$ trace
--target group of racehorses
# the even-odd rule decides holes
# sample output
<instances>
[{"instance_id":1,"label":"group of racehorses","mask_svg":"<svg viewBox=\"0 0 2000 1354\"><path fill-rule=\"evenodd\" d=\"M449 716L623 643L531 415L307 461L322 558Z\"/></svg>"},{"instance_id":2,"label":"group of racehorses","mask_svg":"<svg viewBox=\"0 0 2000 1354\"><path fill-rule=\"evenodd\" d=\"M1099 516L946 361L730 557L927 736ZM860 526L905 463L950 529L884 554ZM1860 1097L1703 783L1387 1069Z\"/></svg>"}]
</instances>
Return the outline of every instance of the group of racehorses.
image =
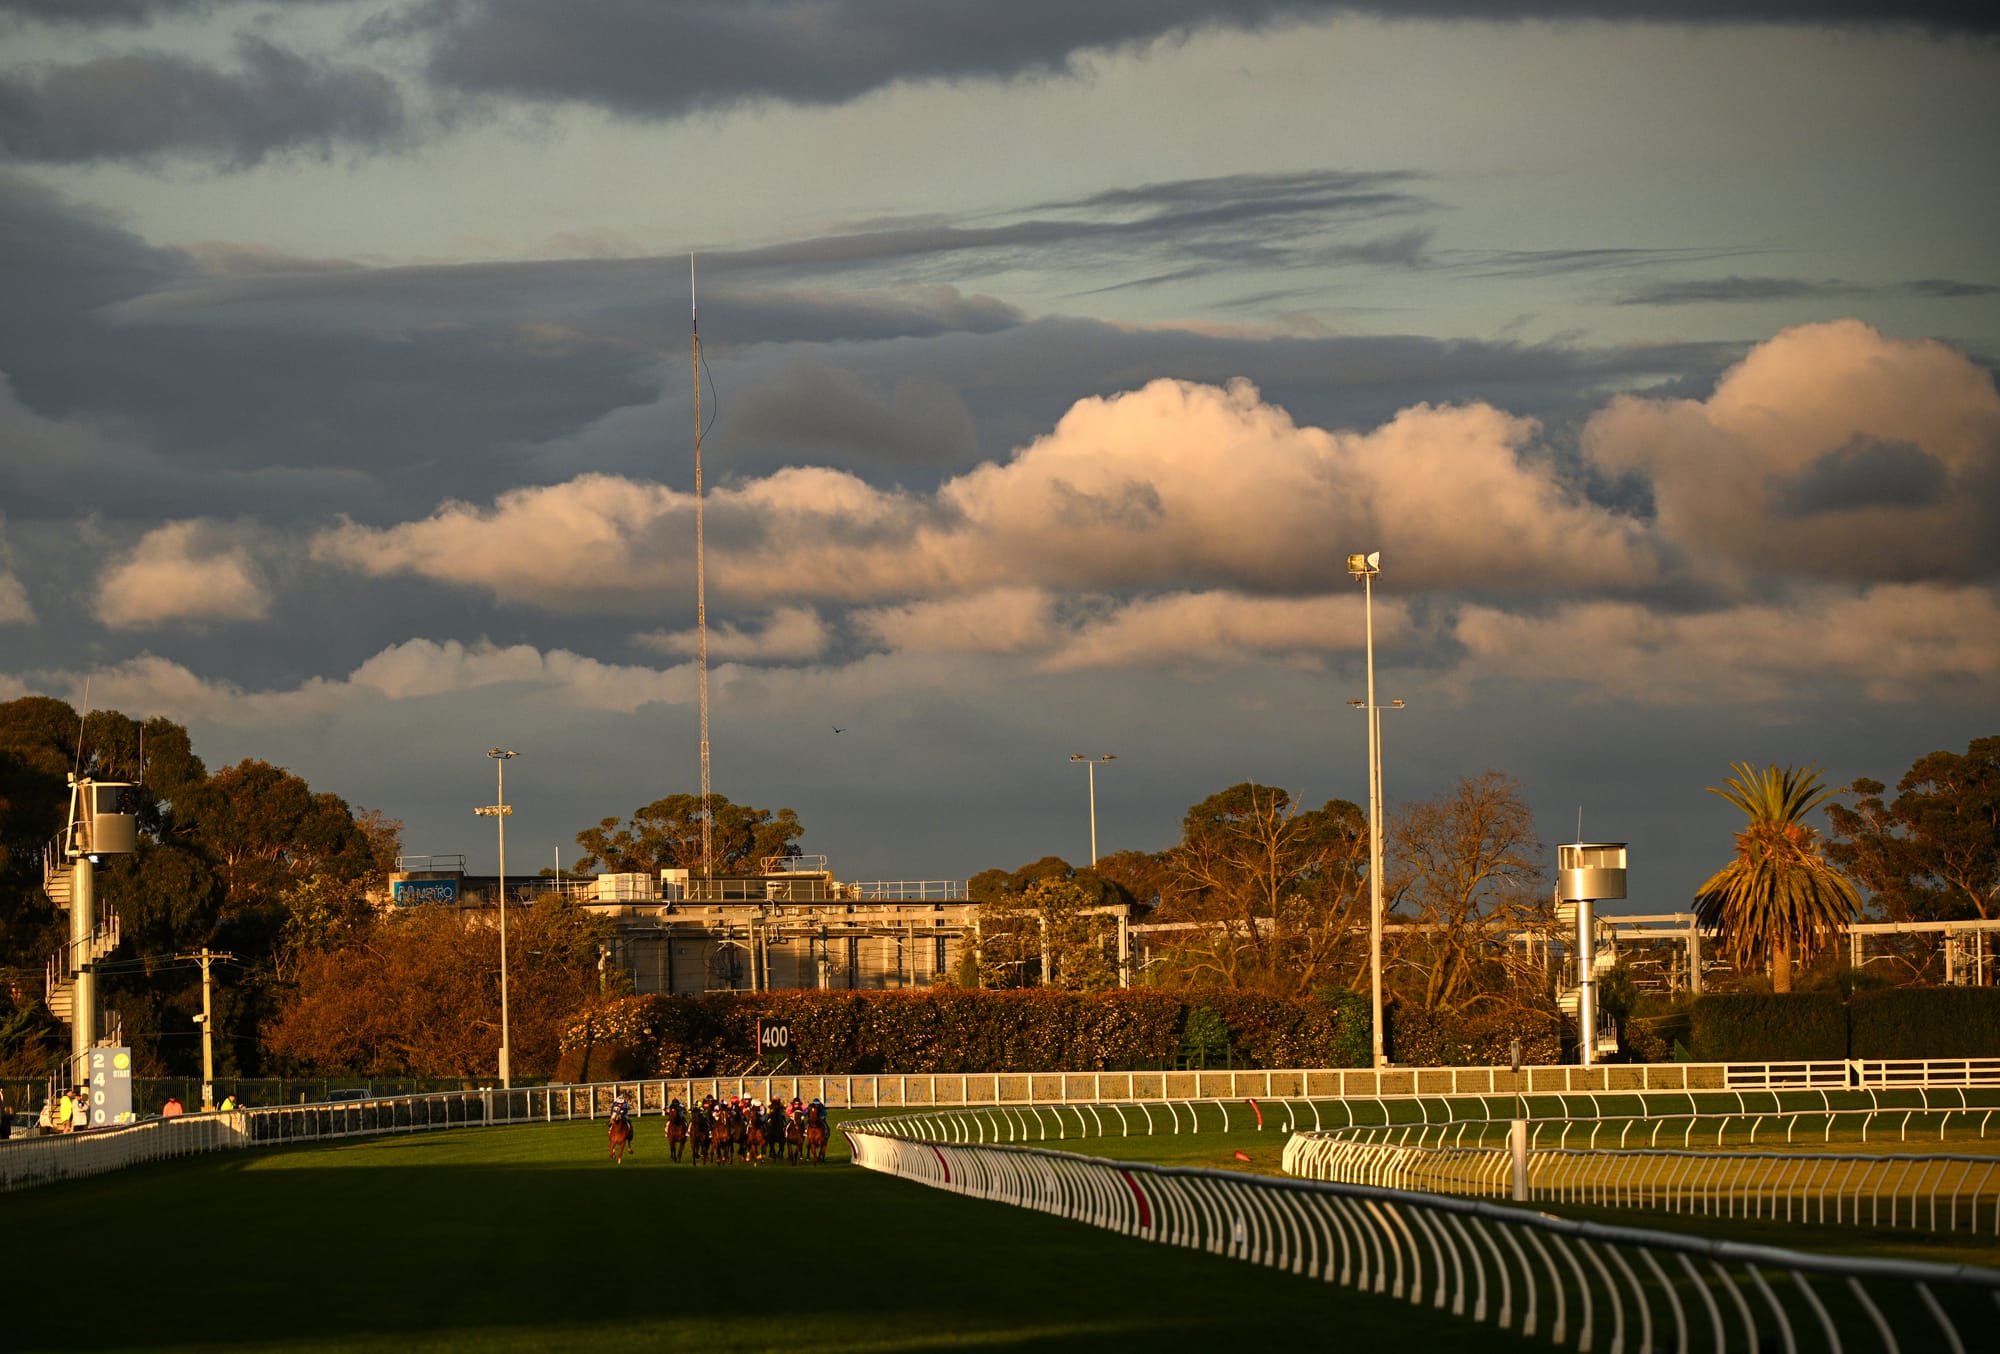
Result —
<instances>
[{"instance_id":1,"label":"group of racehorses","mask_svg":"<svg viewBox=\"0 0 2000 1354\"><path fill-rule=\"evenodd\" d=\"M691 1163L727 1164L736 1160L754 1165L766 1159L823 1163L830 1129L824 1107L818 1102L788 1111L783 1102L774 1098L766 1106L747 1101L720 1101L709 1097L690 1109L676 1100L665 1111L665 1133L672 1161L680 1162L685 1154ZM631 1123L615 1117L610 1130L610 1159L621 1162L633 1139Z\"/></svg>"}]
</instances>

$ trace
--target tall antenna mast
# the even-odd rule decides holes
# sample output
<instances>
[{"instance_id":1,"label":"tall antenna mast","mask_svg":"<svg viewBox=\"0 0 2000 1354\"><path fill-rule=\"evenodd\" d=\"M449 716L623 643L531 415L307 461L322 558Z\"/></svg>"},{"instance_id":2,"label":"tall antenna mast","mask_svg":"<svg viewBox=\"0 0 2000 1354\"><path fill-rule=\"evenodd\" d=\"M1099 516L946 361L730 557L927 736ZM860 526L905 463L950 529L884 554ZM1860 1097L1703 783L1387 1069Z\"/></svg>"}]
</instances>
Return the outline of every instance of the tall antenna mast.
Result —
<instances>
[{"instance_id":1,"label":"tall antenna mast","mask_svg":"<svg viewBox=\"0 0 2000 1354\"><path fill-rule=\"evenodd\" d=\"M694 254L690 252L690 288L695 441L694 446L697 545L698 698L700 730L701 825L703 875L713 880L713 830L711 810L711 773L708 686L708 638L706 629L704 503L702 456L701 363L695 284Z\"/></svg>"}]
</instances>

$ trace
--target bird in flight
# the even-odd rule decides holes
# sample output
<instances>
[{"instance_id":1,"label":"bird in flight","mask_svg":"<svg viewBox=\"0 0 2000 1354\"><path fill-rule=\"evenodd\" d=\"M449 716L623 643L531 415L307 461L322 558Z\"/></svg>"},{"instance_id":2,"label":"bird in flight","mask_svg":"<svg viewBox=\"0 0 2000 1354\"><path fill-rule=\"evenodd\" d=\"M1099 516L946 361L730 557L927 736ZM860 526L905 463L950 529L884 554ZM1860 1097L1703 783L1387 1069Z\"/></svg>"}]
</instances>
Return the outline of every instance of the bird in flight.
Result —
<instances>
[{"instance_id":1,"label":"bird in flight","mask_svg":"<svg viewBox=\"0 0 2000 1354\"><path fill-rule=\"evenodd\" d=\"M837 734L845 732L846 730L839 726L832 726L832 731Z\"/></svg>"}]
</instances>

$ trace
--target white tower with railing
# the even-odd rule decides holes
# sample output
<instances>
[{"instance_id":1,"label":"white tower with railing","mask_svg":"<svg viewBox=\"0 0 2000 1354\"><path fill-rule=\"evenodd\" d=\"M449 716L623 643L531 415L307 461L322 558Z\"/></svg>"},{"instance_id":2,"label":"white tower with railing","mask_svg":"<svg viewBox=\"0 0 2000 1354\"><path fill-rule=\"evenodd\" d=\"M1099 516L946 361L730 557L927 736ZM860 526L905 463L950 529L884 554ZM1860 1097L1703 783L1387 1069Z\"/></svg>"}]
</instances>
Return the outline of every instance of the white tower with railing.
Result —
<instances>
[{"instance_id":1,"label":"white tower with railing","mask_svg":"<svg viewBox=\"0 0 2000 1354\"><path fill-rule=\"evenodd\" d=\"M1616 1052L1616 1031L1603 1032L1598 1016L1597 979L1600 972L1616 966L1616 953L1610 949L1597 950L1593 903L1627 897L1627 848L1625 843L1578 843L1558 845L1557 921L1575 926L1577 989L1563 994L1559 1003L1566 1012L1575 1007L1582 1065L1593 1065L1597 1052Z\"/></svg>"},{"instance_id":2,"label":"white tower with railing","mask_svg":"<svg viewBox=\"0 0 2000 1354\"><path fill-rule=\"evenodd\" d=\"M93 964L116 948L121 937L116 912L97 907L94 870L105 856L133 853L137 845L137 789L131 783L98 781L70 776L70 804L66 826L44 851L44 888L55 907L70 914L69 938L64 947L50 956L45 976L45 997L51 1013L71 1026L71 1085L81 1084L90 1051L100 1043L98 992Z\"/></svg>"}]
</instances>

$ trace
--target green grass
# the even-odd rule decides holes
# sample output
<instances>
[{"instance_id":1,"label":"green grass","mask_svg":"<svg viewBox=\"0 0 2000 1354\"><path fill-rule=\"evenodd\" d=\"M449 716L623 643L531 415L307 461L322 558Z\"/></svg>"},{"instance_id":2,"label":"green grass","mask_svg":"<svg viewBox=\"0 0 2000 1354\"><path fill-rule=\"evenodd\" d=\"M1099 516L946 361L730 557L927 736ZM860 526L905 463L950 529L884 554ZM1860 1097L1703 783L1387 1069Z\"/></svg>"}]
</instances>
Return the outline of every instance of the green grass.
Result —
<instances>
[{"instance_id":1,"label":"green grass","mask_svg":"<svg viewBox=\"0 0 2000 1354\"><path fill-rule=\"evenodd\" d=\"M1558 1215L1817 1252L2000 1267L2000 1237L1971 1235L1965 1230L1935 1234L1924 1231L1828 1224L1823 1225L1671 1213L1655 1208L1620 1209L1541 1203L1537 1210ZM1267 1109L1267 1127L1261 1132L1246 1126L1241 1115L1226 1132L1218 1119L1206 1121L1203 1131L1147 1136L1072 1137L1029 1144L1096 1157L1281 1176L1286 1133L1275 1127ZM1914 1143L1881 1145L1881 1150L1926 1151L1935 1146ZM1982 1150L1977 1140L1951 1143L1944 1151L1961 1152ZM1990 1138L1983 1146L1988 1152L2000 1149ZM1813 1144L1797 1144L1800 1150L1813 1150ZM1857 1151L1852 1145L1831 1150Z\"/></svg>"},{"instance_id":2,"label":"green grass","mask_svg":"<svg viewBox=\"0 0 2000 1354\"><path fill-rule=\"evenodd\" d=\"M1141 1242L1026 1210L969 1200L844 1165L699 1168L667 1163L655 1120L642 1122L641 1155L622 1168L605 1163L602 1125L582 1124L475 1130L217 1155L145 1167L7 1196L0 1347L9 1350L538 1350L783 1349L798 1354L946 1349L1207 1351L1292 1345L1335 1329L1364 1349L1403 1341L1470 1351L1523 1349L1516 1337L1422 1308L1195 1252ZM1257 1146L1275 1154L1275 1131Z\"/></svg>"}]
</instances>

